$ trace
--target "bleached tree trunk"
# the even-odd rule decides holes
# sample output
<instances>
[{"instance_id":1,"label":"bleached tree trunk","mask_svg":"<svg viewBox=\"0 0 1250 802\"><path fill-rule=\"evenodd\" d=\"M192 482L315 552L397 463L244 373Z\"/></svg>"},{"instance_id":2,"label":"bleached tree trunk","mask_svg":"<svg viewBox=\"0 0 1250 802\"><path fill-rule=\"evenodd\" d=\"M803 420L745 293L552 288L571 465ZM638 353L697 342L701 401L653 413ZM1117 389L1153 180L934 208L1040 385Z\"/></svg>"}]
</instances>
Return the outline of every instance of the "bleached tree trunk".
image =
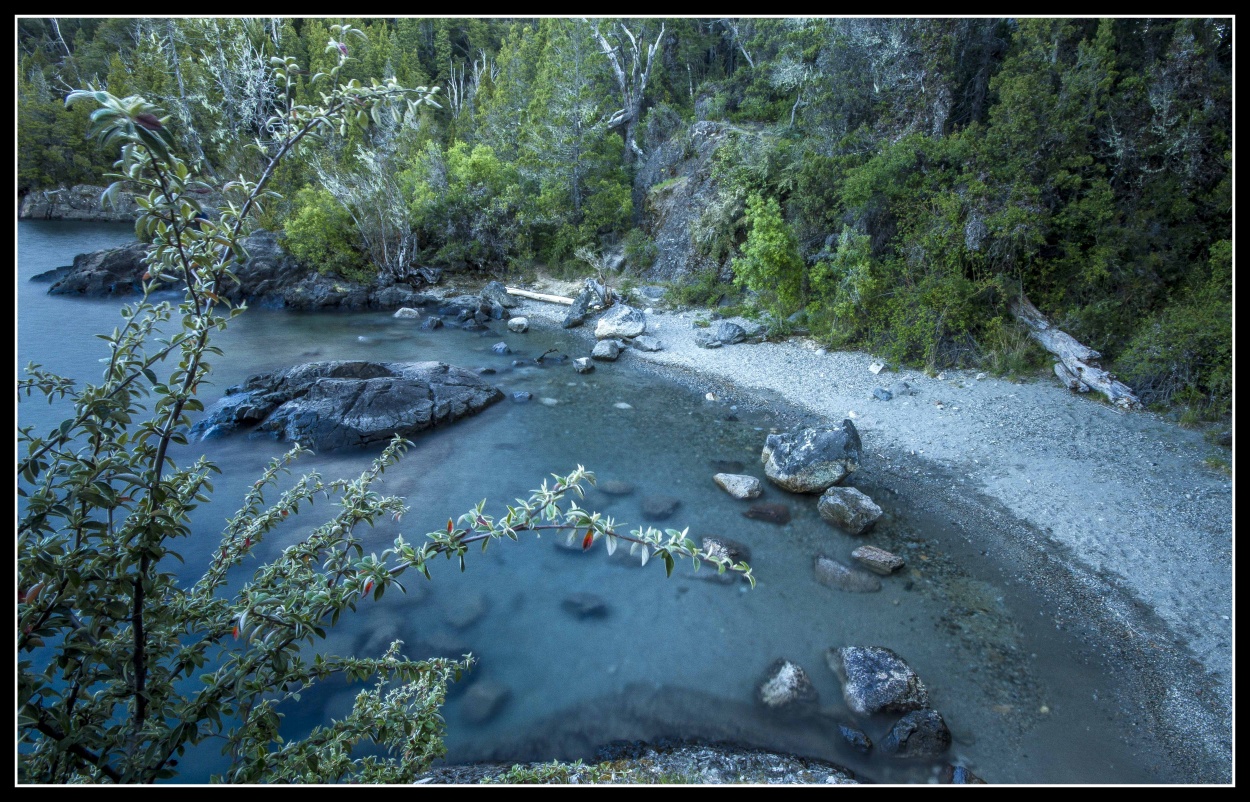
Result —
<instances>
[{"instance_id":1,"label":"bleached tree trunk","mask_svg":"<svg viewBox=\"0 0 1250 802\"><path fill-rule=\"evenodd\" d=\"M625 143L624 161L627 166L631 165L635 157L646 156L636 141L636 131L640 116L643 97L655 63L655 56L663 41L665 30L663 22L658 34L649 46L623 22L617 22L609 32L617 42L609 41L609 35L600 30L599 21L592 23L592 30L603 54L608 60L617 82L622 108L609 118L608 127L623 127Z\"/></svg>"},{"instance_id":2,"label":"bleached tree trunk","mask_svg":"<svg viewBox=\"0 0 1250 802\"><path fill-rule=\"evenodd\" d=\"M1128 386L1116 380L1113 375L1099 367L1096 361L1102 354L1081 343L1049 322L1046 317L1022 294L1010 307L1012 314L1029 329L1031 337L1060 361L1055 365L1055 374L1071 389L1085 393L1092 389L1104 394L1116 407L1129 410L1142 408L1141 402Z\"/></svg>"}]
</instances>

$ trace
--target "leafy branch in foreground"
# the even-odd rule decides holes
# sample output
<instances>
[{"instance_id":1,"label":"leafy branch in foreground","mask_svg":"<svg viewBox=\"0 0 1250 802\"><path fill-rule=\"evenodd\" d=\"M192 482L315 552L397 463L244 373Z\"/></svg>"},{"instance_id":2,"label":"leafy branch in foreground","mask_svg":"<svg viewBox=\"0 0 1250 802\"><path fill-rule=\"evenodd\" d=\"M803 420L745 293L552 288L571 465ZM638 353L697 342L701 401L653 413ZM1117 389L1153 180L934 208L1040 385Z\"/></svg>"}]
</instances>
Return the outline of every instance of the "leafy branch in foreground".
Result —
<instances>
[{"instance_id":1,"label":"leafy branch in foreground","mask_svg":"<svg viewBox=\"0 0 1250 802\"><path fill-rule=\"evenodd\" d=\"M484 515L485 501L416 547L399 538L381 555L366 554L357 530L405 514L404 500L371 489L407 444L396 438L359 478L329 481L312 472L267 502L266 496L303 448L271 461L215 542L192 530L191 513L209 499L215 467L203 456L179 468L173 446L186 444L191 413L202 409L197 392L210 373L211 335L241 311L220 297L234 264L247 259L241 242L278 163L319 132L368 122L381 103L430 102L431 92L354 81L323 92L321 106L295 105L286 76L300 72L291 59L272 64L284 94L257 147L269 157L259 179L230 182L220 218L209 221L196 200L197 176L171 149L166 117L140 97L119 98L96 90L71 93L68 103L96 102L93 135L121 152L109 198L125 187L139 189L137 235L153 243L143 298L122 310L123 325L101 337L110 349L102 382L82 385L31 365L18 387L20 395L73 405L71 415L44 435L27 425L18 429L18 776L20 781L146 783L175 776L185 750L212 738L221 742L230 764L219 779L235 782L404 782L443 754L445 689L473 660L409 659L396 641L381 658L327 657L313 648L330 627L368 595L378 600L410 567L429 577L429 561L440 555L463 562L469 547L528 532L568 530L588 548L602 538L609 553L624 541L645 561L655 556L671 571L677 557L751 575L749 567L701 551L678 530L618 533L614 521L564 501L594 477L581 468L519 501L497 520ZM333 675L378 683L358 696L351 714L294 742L282 739L280 705ZM336 514L241 581L240 566L282 522L319 498L332 500ZM148 300L158 282L184 282L186 298L177 308ZM184 586L169 561L183 559L175 545L207 569L191 587ZM333 25L338 65L312 81L337 80L352 29ZM353 756L354 745L367 741L386 747L386 756Z\"/></svg>"}]
</instances>

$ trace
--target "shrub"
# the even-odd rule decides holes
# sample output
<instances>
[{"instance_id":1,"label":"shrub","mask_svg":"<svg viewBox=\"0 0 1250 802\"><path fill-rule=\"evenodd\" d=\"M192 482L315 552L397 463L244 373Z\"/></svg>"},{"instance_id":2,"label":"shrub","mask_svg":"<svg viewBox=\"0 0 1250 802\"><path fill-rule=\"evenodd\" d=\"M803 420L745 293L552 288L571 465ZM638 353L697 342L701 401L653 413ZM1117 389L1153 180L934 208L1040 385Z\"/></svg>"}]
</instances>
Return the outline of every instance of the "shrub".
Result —
<instances>
[{"instance_id":1,"label":"shrub","mask_svg":"<svg viewBox=\"0 0 1250 802\"><path fill-rule=\"evenodd\" d=\"M367 282L375 275L367 259L355 242L355 225L350 214L327 190L308 186L296 193L293 209L283 226L283 243L287 250L306 266L313 267L320 273L339 276L354 281Z\"/></svg>"}]
</instances>

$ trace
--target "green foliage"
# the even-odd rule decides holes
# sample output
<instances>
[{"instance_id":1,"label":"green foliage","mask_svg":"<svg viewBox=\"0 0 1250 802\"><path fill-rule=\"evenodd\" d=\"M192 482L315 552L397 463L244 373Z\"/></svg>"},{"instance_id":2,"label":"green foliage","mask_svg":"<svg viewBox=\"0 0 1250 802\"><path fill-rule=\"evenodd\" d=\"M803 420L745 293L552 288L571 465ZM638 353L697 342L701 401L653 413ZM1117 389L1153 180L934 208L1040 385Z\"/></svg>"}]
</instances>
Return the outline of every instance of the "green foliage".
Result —
<instances>
[{"instance_id":1,"label":"green foliage","mask_svg":"<svg viewBox=\"0 0 1250 802\"><path fill-rule=\"evenodd\" d=\"M372 278L368 263L354 242L355 226L350 214L324 189L307 186L299 191L295 197L292 211L286 219L283 229L283 246L303 264L326 274L336 275L355 281L366 282Z\"/></svg>"},{"instance_id":2,"label":"green foliage","mask_svg":"<svg viewBox=\"0 0 1250 802\"><path fill-rule=\"evenodd\" d=\"M650 268L658 256L658 248L654 242L642 229L634 228L627 233L622 243L625 264L634 272L639 273Z\"/></svg>"},{"instance_id":3,"label":"green foliage","mask_svg":"<svg viewBox=\"0 0 1250 802\"><path fill-rule=\"evenodd\" d=\"M735 284L758 294L763 305L778 318L784 318L803 305L806 280L805 269L794 233L782 218L779 205L775 199L753 194L747 200L747 223L750 231L742 248L742 257L733 261Z\"/></svg>"}]
</instances>

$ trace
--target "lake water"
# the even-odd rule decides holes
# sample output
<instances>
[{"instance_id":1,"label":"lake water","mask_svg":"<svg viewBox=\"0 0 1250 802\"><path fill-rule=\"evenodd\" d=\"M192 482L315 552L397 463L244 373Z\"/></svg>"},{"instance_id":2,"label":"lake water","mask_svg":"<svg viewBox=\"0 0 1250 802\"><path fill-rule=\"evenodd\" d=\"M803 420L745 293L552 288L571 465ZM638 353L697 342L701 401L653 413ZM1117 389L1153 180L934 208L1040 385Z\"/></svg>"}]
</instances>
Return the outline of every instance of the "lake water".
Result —
<instances>
[{"instance_id":1,"label":"lake water","mask_svg":"<svg viewBox=\"0 0 1250 802\"><path fill-rule=\"evenodd\" d=\"M794 519L784 526L742 517L747 503L734 500L711 483L716 461L741 461L745 472L764 478L758 455L769 429L788 424L787 414L749 398L731 406L631 367L629 355L584 377L565 365L513 368L510 361L555 348L577 357L590 346L568 332L509 333L501 323L487 336L455 329L426 332L387 313L305 314L250 310L214 339L225 355L216 359L210 402L250 374L326 359L427 360L497 368L492 380L505 392L532 391L532 403L501 402L473 418L425 436L386 477L383 491L405 496L411 509L401 525L373 529L369 545L381 552L401 530L410 543L485 498L495 513L549 476L584 464L602 479L627 481L637 489L623 498L592 491L585 504L636 526L646 496L676 496L682 503L667 525L689 527L692 535L722 534L750 546L758 587L713 582L682 567L668 580L658 562L643 568L597 549L585 554L559 549L552 537L500 543L484 554L471 552L464 575L451 562L435 565L432 583L406 575L409 592L366 603L329 635L327 650L377 655L396 637L411 657L472 652L480 662L465 683L493 683L509 691L498 713L484 722L467 721L460 688L446 705L448 761L589 758L594 748L615 739L717 738L832 760L880 782L931 782L938 765L860 756L838 738L834 720L853 721L823 652L841 645L882 645L896 650L919 672L956 739L948 758L994 783L1179 782L1144 724L1128 721L1134 702L1121 696L1117 667L1084 633L1060 626L1009 567L992 562L960 521L912 503L867 461L856 482L891 514L867 539L848 536L819 519L814 497L792 496L767 483L762 501L788 504ZM117 326L120 300L52 297L29 276L69 262L75 254L129 241L129 227L24 221L18 223L18 366L32 360L78 379L97 380L104 348L92 335ZM211 503L200 510L187 548L188 577L217 545L221 526L266 461L286 448L269 440L236 436L193 445L180 459L204 452L223 470ZM901 553L909 564L877 593L845 594L816 583L811 563L818 553L844 560L864 541ZM766 714L753 697L767 666L783 657L802 665L818 690L823 716L795 720ZM292 733L348 711L355 689L330 686L285 710ZM317 454L297 466L330 477L358 474L375 453ZM222 764L211 744L187 756L181 781L202 781ZM576 619L561 603L577 592L595 594L609 605L603 618ZM52 427L66 410L23 400L19 423ZM273 556L305 531L294 518L257 556ZM893 720L883 717L858 723L877 742ZM502 340L516 353L499 357L489 347Z\"/></svg>"}]
</instances>

